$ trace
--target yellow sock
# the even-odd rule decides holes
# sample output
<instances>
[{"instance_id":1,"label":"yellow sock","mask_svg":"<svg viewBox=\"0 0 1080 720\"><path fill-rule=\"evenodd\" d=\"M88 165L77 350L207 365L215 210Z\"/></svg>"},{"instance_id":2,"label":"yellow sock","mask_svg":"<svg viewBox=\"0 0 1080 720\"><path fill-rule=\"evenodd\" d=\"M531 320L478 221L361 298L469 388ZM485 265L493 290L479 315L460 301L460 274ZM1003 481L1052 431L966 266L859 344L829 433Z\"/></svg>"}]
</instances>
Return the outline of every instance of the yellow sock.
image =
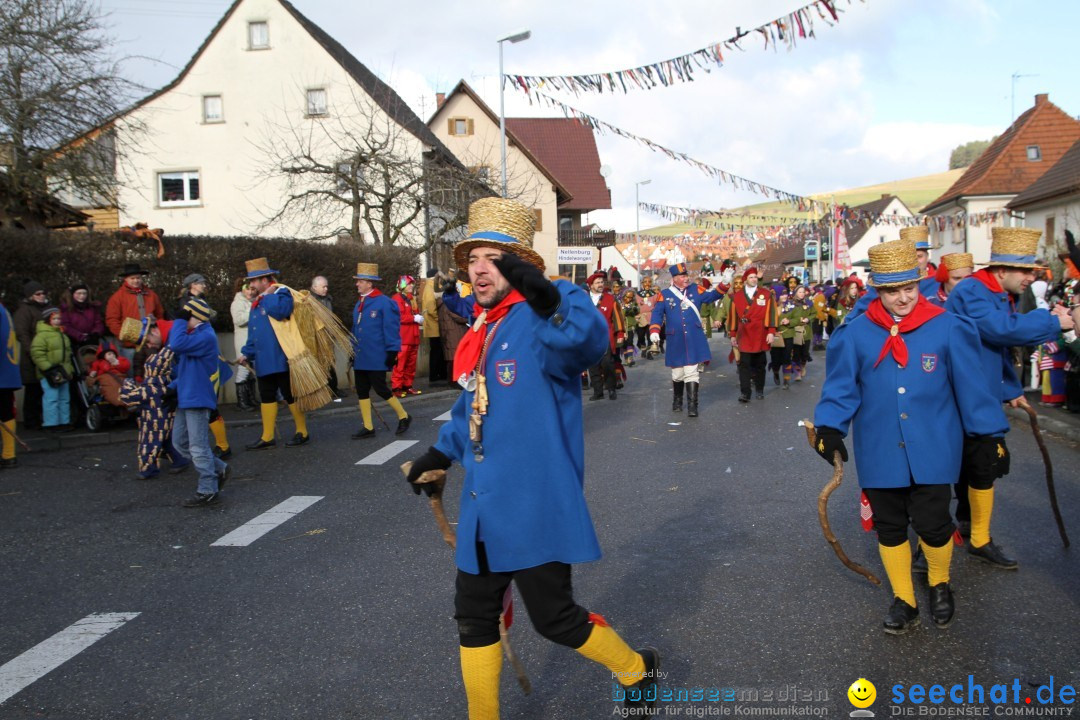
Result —
<instances>
[{"instance_id":1,"label":"yellow sock","mask_svg":"<svg viewBox=\"0 0 1080 720\"><path fill-rule=\"evenodd\" d=\"M889 547L879 544L879 552L894 595L903 600L911 606L916 607L911 570L912 558L910 543L906 541L897 546Z\"/></svg>"},{"instance_id":2,"label":"yellow sock","mask_svg":"<svg viewBox=\"0 0 1080 720\"><path fill-rule=\"evenodd\" d=\"M2 435L2 452L0 452L0 458L7 460L15 458L15 441L14 436L16 429L16 420L14 419L2 423L6 429L11 432L0 431Z\"/></svg>"},{"instance_id":3,"label":"yellow sock","mask_svg":"<svg viewBox=\"0 0 1080 720\"><path fill-rule=\"evenodd\" d=\"M407 417L407 413L397 397L391 396L387 401L388 405L393 409L396 415L399 420L403 419Z\"/></svg>"},{"instance_id":4,"label":"yellow sock","mask_svg":"<svg viewBox=\"0 0 1080 720\"><path fill-rule=\"evenodd\" d=\"M919 543L927 559L928 573L928 584L932 587L944 582L948 582L950 578L950 566L953 549L952 538L939 547L931 547L920 539Z\"/></svg>"},{"instance_id":5,"label":"yellow sock","mask_svg":"<svg viewBox=\"0 0 1080 720\"><path fill-rule=\"evenodd\" d=\"M469 720L499 720L499 681L502 664L501 642L495 644L483 647L460 647L461 670L467 696Z\"/></svg>"},{"instance_id":6,"label":"yellow sock","mask_svg":"<svg viewBox=\"0 0 1080 720\"><path fill-rule=\"evenodd\" d=\"M364 429L373 430L372 410L372 404L370 398L367 398L359 400L359 408L361 413Z\"/></svg>"},{"instance_id":7,"label":"yellow sock","mask_svg":"<svg viewBox=\"0 0 1080 720\"><path fill-rule=\"evenodd\" d=\"M262 431L261 440L265 442L269 442L273 440L275 436L275 425L278 412L278 407L275 401L270 403L260 403L260 413L262 421Z\"/></svg>"},{"instance_id":8,"label":"yellow sock","mask_svg":"<svg viewBox=\"0 0 1080 720\"><path fill-rule=\"evenodd\" d=\"M628 686L638 682L646 668L642 656L630 648L610 626L594 622L592 631L584 644L576 650L587 658L603 665L616 675L621 684Z\"/></svg>"},{"instance_id":9,"label":"yellow sock","mask_svg":"<svg viewBox=\"0 0 1080 720\"><path fill-rule=\"evenodd\" d=\"M227 438L224 418L220 417L209 424L210 429L215 439L215 445L223 451L227 451L230 446Z\"/></svg>"},{"instance_id":10,"label":"yellow sock","mask_svg":"<svg viewBox=\"0 0 1080 720\"><path fill-rule=\"evenodd\" d=\"M971 510L971 529L970 542L972 547L981 547L990 542L990 524L994 499L994 489L980 490L969 487L968 493Z\"/></svg>"},{"instance_id":11,"label":"yellow sock","mask_svg":"<svg viewBox=\"0 0 1080 720\"><path fill-rule=\"evenodd\" d=\"M296 428L296 432L305 437L308 437L308 430L306 424L306 418L303 412L301 412L297 405L294 403L288 405L289 410L293 418Z\"/></svg>"}]
</instances>

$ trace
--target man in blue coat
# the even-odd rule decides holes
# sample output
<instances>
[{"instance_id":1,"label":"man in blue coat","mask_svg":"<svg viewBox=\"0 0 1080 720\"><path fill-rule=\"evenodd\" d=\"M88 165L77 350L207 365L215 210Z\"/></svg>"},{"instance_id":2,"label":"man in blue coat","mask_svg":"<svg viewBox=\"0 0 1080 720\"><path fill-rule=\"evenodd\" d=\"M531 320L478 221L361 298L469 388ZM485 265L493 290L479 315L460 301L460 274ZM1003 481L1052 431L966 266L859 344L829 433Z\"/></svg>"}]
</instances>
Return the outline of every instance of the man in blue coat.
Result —
<instances>
[{"instance_id":1,"label":"man in blue coat","mask_svg":"<svg viewBox=\"0 0 1080 720\"><path fill-rule=\"evenodd\" d=\"M1036 345L1056 339L1062 330L1074 326L1067 310L1058 307L1054 311L1036 309L1024 314L1015 313L1015 301L1034 280L1034 271L1038 266L1036 254L1041 231L1027 228L996 228L992 232L990 264L957 283L949 295L945 305L946 309L973 322L979 331L978 359L971 367L975 374L994 394L999 403L997 409L1001 419L1005 421L1003 402L1015 407L1028 404L1011 360L1011 348L1015 346ZM969 509L960 501L957 516L970 513L971 533L967 551L976 559L1001 569L1018 569L1018 561L1007 556L991 539L990 528L994 497L993 479L979 476L965 463L960 476L961 486L966 483Z\"/></svg>"},{"instance_id":2,"label":"man in blue coat","mask_svg":"<svg viewBox=\"0 0 1080 720\"><path fill-rule=\"evenodd\" d=\"M625 689L627 703L644 704L643 696L655 698L655 674L660 658L655 649L632 650L601 617L576 604L571 589L571 565L600 558L600 550L584 495L584 445L580 374L602 356L609 343L608 327L584 291L565 281L550 282L544 275L544 261L532 248L534 211L512 200L488 197L470 205L467 238L455 247L455 262L469 276L475 299L474 322L456 350L453 373L465 389L452 409L451 420L442 427L437 443L413 463L410 483L427 471L448 468L455 459L466 469L457 528L455 617L458 623L462 672L472 720L498 717L498 693L501 659L499 616L510 581L517 585L533 625L543 636L606 666Z\"/></svg>"},{"instance_id":3,"label":"man in blue coat","mask_svg":"<svg viewBox=\"0 0 1080 720\"><path fill-rule=\"evenodd\" d=\"M900 233L900 239L915 242L920 278L918 286L920 294L929 299L933 300L937 294L939 283L934 274L928 274L928 268L931 250L928 227L924 225L901 228ZM861 297L845 320L849 321L865 312L871 302L877 298L877 292L873 286L869 286L866 293Z\"/></svg>"},{"instance_id":4,"label":"man in blue coat","mask_svg":"<svg viewBox=\"0 0 1080 720\"><path fill-rule=\"evenodd\" d=\"M661 326L665 327L666 339L665 365L672 369L673 395L672 411L681 413L684 387L686 391L689 417L697 417L700 379L698 365L712 359L703 327L700 308L704 304L714 302L724 297L721 287L708 291L691 284L686 263L678 263L669 268L672 278L671 286L663 290L653 309L650 321L650 340L654 343L659 343Z\"/></svg>"},{"instance_id":5,"label":"man in blue coat","mask_svg":"<svg viewBox=\"0 0 1080 720\"><path fill-rule=\"evenodd\" d=\"M20 348L11 318L6 308L0 305L0 340L3 344L2 353L0 357L0 422L3 426L0 431L0 469L17 467L15 444L16 418L15 391L22 386L19 362L20 358Z\"/></svg>"},{"instance_id":6,"label":"man in blue coat","mask_svg":"<svg viewBox=\"0 0 1080 720\"><path fill-rule=\"evenodd\" d=\"M863 315L840 326L830 340L824 387L814 415L817 432L816 450L831 464L835 453L848 460L843 438L852 426L859 482L873 512L873 525L878 534L879 550L894 596L883 629L890 634L905 634L920 621L913 588L908 524L915 530L928 563L929 602L932 619L939 628L950 624L955 613L949 578L954 528L950 512L951 486L959 475L962 456L970 458L978 477L995 478L1007 471L1008 455L1003 436L1009 427L993 394L970 368L977 363L978 336L972 323L932 305L920 292L914 242L897 240L870 247L871 283L880 293Z\"/></svg>"},{"instance_id":7,"label":"man in blue coat","mask_svg":"<svg viewBox=\"0 0 1080 720\"><path fill-rule=\"evenodd\" d=\"M359 299L354 307L352 328L355 349L354 362L354 374L363 426L357 433L352 434L353 440L375 437L370 396L371 390L390 405L399 420L395 435L403 434L411 424L411 417L407 414L398 398L393 395L386 382L386 373L395 366L401 346L399 309L397 304L373 285L380 280L377 263L358 263L355 278Z\"/></svg>"}]
</instances>

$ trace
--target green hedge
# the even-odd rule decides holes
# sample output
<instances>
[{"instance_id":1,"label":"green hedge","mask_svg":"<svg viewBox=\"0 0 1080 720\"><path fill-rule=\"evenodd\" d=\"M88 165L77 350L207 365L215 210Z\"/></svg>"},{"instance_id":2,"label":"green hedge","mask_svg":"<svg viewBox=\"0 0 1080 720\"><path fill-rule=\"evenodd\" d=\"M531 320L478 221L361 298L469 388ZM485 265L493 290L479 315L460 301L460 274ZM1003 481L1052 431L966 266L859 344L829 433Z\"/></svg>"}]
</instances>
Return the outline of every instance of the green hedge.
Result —
<instances>
[{"instance_id":1,"label":"green hedge","mask_svg":"<svg viewBox=\"0 0 1080 720\"><path fill-rule=\"evenodd\" d=\"M271 267L280 271L280 281L298 290L308 288L314 275L327 276L335 311L349 327L356 296L354 275L357 262L378 262L382 282L377 285L390 294L397 279L402 274L418 275L420 263L415 249L365 245L347 241L329 244L290 240L232 237L165 236L166 255L158 260L155 246L124 243L113 234L76 231L29 232L0 230L0 300L12 311L23 298L23 283L34 279L46 286L51 302L58 304L65 289L81 281L89 286L94 299L104 304L121 283L117 275L125 263L136 263L150 272L148 283L161 297L168 312L175 309L183 278L194 271L204 274L211 283L206 299L219 314L214 326L221 332L233 330L229 307L233 299L233 282L245 274L244 260L267 256Z\"/></svg>"}]
</instances>

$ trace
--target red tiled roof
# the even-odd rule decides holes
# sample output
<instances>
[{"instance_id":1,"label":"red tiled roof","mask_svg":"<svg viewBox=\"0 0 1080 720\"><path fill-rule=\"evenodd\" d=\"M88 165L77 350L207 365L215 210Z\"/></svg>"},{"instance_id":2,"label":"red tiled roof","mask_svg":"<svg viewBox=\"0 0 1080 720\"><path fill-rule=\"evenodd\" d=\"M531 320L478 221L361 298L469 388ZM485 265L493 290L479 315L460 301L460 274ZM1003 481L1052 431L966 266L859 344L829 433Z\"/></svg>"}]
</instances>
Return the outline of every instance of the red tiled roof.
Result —
<instances>
[{"instance_id":1,"label":"red tiled roof","mask_svg":"<svg viewBox=\"0 0 1080 720\"><path fill-rule=\"evenodd\" d=\"M1051 168L1010 202L1006 207L1010 209L1016 209L1026 205L1063 195L1067 195L1080 191L1080 141L1077 141Z\"/></svg>"},{"instance_id":2,"label":"red tiled roof","mask_svg":"<svg viewBox=\"0 0 1080 720\"><path fill-rule=\"evenodd\" d=\"M573 198L559 205L559 209L570 209L587 211L611 208L610 192L600 171L600 161L592 129L573 118L506 118L506 127L559 181L571 194Z\"/></svg>"},{"instance_id":3,"label":"red tiled roof","mask_svg":"<svg viewBox=\"0 0 1080 720\"><path fill-rule=\"evenodd\" d=\"M1080 123L1049 101L1047 94L1036 95L1035 105L1018 117L1014 123L985 150L954 184L940 197L929 204L922 212L926 212L964 196L1012 194L1020 193L1056 163L1080 137ZM1042 160L1033 162L1027 159L1027 148L1030 144L1039 146Z\"/></svg>"}]
</instances>

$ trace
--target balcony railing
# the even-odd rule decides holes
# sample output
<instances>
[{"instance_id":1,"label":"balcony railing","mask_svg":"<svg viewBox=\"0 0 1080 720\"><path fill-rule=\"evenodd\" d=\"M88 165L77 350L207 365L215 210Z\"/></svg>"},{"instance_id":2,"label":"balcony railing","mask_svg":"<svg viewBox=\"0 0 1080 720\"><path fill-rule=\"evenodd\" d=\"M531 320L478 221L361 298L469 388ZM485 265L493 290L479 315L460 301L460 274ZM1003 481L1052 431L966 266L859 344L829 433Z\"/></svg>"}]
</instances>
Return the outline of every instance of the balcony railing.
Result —
<instances>
[{"instance_id":1,"label":"balcony railing","mask_svg":"<svg viewBox=\"0 0 1080 720\"><path fill-rule=\"evenodd\" d=\"M558 245L565 247L594 247L601 248L615 245L615 231L585 230L577 230L575 231L560 231Z\"/></svg>"}]
</instances>

